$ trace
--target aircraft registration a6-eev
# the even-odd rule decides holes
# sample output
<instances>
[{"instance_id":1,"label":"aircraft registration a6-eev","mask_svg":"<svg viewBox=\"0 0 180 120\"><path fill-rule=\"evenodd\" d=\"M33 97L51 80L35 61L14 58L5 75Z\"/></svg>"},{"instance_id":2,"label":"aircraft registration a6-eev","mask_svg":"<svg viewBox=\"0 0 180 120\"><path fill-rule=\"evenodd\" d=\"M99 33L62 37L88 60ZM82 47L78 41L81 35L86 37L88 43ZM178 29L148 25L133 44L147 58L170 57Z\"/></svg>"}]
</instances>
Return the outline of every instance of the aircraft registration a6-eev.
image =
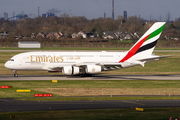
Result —
<instances>
[{"instance_id":1,"label":"aircraft registration a6-eev","mask_svg":"<svg viewBox=\"0 0 180 120\"><path fill-rule=\"evenodd\" d=\"M65 75L84 75L88 74L93 75L101 72L102 71L114 70L140 65L144 66L144 64L158 60L163 57L169 57L167 56L157 56L152 54L152 53L165 25L165 22L155 22L151 27L132 47L129 51L123 52L104 52L106 51L98 52L31 52L21 53L14 56L11 59L5 63L5 67L14 71L15 72L14 77L18 76L17 71L26 71L24 70L31 71L46 71L55 72L59 71L63 73Z\"/></svg>"}]
</instances>

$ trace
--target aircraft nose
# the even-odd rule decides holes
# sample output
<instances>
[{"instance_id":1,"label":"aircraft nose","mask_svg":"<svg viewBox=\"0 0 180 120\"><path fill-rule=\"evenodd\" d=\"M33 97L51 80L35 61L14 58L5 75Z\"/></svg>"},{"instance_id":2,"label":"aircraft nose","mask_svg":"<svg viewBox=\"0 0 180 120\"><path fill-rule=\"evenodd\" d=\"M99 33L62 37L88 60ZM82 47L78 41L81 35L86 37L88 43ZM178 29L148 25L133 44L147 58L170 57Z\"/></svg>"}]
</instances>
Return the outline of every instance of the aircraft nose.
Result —
<instances>
[{"instance_id":1,"label":"aircraft nose","mask_svg":"<svg viewBox=\"0 0 180 120\"><path fill-rule=\"evenodd\" d=\"M8 63L7 61L4 65L7 69L8 67Z\"/></svg>"},{"instance_id":2,"label":"aircraft nose","mask_svg":"<svg viewBox=\"0 0 180 120\"><path fill-rule=\"evenodd\" d=\"M11 64L8 60L4 65L6 68L11 69L12 65L12 62Z\"/></svg>"}]
</instances>

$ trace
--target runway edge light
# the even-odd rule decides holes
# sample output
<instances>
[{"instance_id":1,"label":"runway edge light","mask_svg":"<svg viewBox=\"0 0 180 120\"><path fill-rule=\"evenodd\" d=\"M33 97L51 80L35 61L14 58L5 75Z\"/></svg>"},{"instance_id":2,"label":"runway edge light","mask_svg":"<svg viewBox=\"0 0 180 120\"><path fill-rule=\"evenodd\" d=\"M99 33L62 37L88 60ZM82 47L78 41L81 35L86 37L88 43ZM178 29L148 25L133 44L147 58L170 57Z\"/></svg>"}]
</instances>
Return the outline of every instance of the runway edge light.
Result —
<instances>
[{"instance_id":1,"label":"runway edge light","mask_svg":"<svg viewBox=\"0 0 180 120\"><path fill-rule=\"evenodd\" d=\"M142 108L137 108L136 106L136 110L139 111L144 111L144 109Z\"/></svg>"},{"instance_id":2,"label":"runway edge light","mask_svg":"<svg viewBox=\"0 0 180 120\"><path fill-rule=\"evenodd\" d=\"M57 83L59 81L57 80L52 80L52 82Z\"/></svg>"}]
</instances>

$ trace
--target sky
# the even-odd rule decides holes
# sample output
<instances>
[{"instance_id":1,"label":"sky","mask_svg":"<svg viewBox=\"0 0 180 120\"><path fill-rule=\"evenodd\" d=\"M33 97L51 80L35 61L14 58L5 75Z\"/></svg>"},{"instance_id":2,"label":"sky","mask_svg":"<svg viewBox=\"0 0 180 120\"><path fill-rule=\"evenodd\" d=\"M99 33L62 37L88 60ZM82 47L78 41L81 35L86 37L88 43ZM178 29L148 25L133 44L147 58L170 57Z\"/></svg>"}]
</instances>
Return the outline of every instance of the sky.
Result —
<instances>
[{"instance_id":1,"label":"sky","mask_svg":"<svg viewBox=\"0 0 180 120\"><path fill-rule=\"evenodd\" d=\"M40 9L40 15L47 12L49 10L54 8L55 9L61 12L55 15L59 16L64 13L68 14L70 16L84 16L88 19L95 19L100 17L104 17L104 13L106 13L106 17L112 17L112 0L0 0L0 18L4 16L4 12L8 13L8 17L12 17L13 15L13 10L15 13L15 15L20 14L26 14L30 16L30 17L34 17L38 16L38 5ZM159 20L165 21L167 18L169 12L170 18L171 20L175 20L175 18L179 18L180 16L180 0L114 0L115 5L114 6L115 19L116 19L118 15L123 15L123 12L126 11L128 16L137 16L143 18L147 20Z\"/></svg>"}]
</instances>

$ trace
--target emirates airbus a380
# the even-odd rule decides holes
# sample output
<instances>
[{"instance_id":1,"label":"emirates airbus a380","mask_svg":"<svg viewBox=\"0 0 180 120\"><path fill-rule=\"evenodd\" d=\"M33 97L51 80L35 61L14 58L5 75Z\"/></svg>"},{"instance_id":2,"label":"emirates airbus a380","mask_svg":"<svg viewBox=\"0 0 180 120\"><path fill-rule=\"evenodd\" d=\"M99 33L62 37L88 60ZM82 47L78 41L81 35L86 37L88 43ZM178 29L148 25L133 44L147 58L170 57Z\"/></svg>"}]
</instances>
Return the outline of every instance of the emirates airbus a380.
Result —
<instances>
[{"instance_id":1,"label":"emirates airbus a380","mask_svg":"<svg viewBox=\"0 0 180 120\"><path fill-rule=\"evenodd\" d=\"M144 68L144 64L158 60L163 57L169 57L167 56L157 56L152 54L152 53L165 25L165 22L157 22L152 25L152 26L132 47L129 51L123 52L104 52L106 51L98 52L29 52L18 54L12 57L10 60L5 63L5 67L14 71L15 72L14 76L16 77L18 76L17 71L46 71L55 72L59 71L63 73L65 75L84 75L89 74L93 75L102 72L100 71L104 71L115 70L130 67L138 65L142 65Z\"/></svg>"}]
</instances>

